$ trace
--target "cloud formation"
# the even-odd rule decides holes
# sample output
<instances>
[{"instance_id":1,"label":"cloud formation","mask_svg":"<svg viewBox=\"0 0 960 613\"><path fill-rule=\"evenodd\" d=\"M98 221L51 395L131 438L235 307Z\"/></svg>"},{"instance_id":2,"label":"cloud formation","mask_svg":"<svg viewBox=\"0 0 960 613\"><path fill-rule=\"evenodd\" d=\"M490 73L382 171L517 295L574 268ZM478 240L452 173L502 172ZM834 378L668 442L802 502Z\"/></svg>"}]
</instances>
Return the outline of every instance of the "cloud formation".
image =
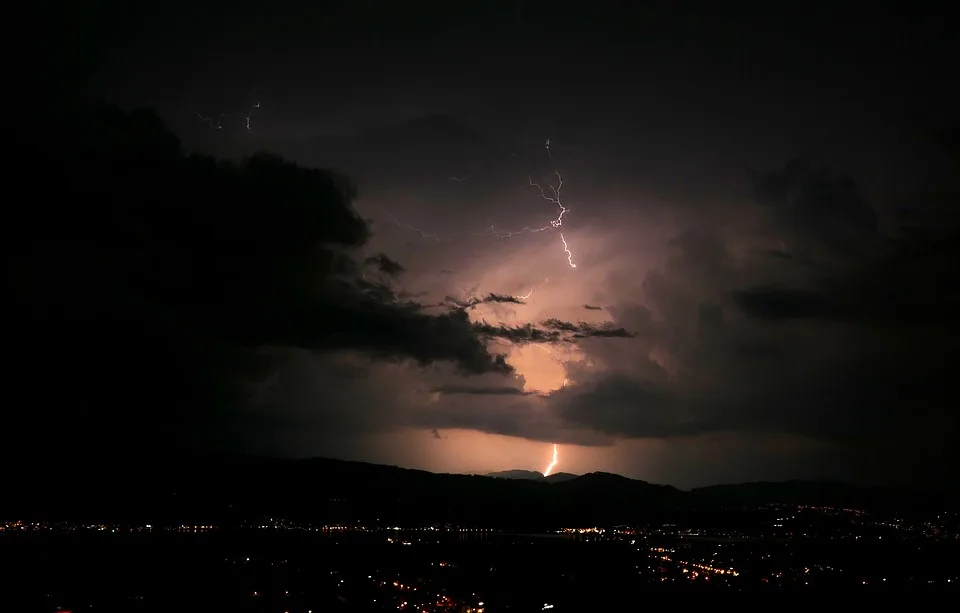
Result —
<instances>
[{"instance_id":1,"label":"cloud formation","mask_svg":"<svg viewBox=\"0 0 960 613\"><path fill-rule=\"evenodd\" d=\"M574 275L553 267L551 234L488 244L440 221L429 230L451 237L447 243L415 239L405 247L412 255L443 254L446 274L417 264L408 279L443 293L451 286L467 286L464 297L441 302L468 315L475 333L502 350L517 382L463 383L455 374L410 373L410 378L439 380L408 397L409 405L394 405L399 424L428 429L470 430L546 443L617 447L630 441L652 441L676 450L698 448L697 457L709 457L711 448L728 456L739 448L746 466L768 456L782 467L804 465L808 475L870 480L870 473L901 482L919 478L942 484L957 458L946 441L957 429L949 367L957 356L950 338L957 234L942 223L912 221L909 228L881 231L877 216L851 177L825 165L796 160L751 175L753 200L710 212L675 213L608 207L597 221L578 216L577 199L572 196L568 234L584 262ZM521 227L529 223L527 197L518 190L498 210L496 202L486 209ZM471 180L494 193L499 180L475 174ZM431 204L414 209L424 219ZM593 205L603 196L591 193Z\"/></svg>"},{"instance_id":2,"label":"cloud formation","mask_svg":"<svg viewBox=\"0 0 960 613\"><path fill-rule=\"evenodd\" d=\"M928 223L881 232L878 216L850 176L825 165L795 159L745 177L752 181L753 201L717 212L718 223L704 223L699 213L689 217L674 216L665 235L642 234L652 217L621 210L619 224L644 240L623 241L609 225L594 228L609 245L592 248L587 233L576 234L581 253L590 253L589 277L564 278L555 294L548 284L532 293L542 302L474 298L460 303L473 310L497 302L516 307L522 321L491 323L474 313L478 334L513 344L562 347L566 341L578 340L575 353L557 357L535 352L545 362L555 359L563 364L564 383L549 391L524 396L522 387L458 388L493 403L438 408L417 419L449 428L468 428L545 442L561 441L583 445L612 445L623 440L689 441L694 440L781 440L796 453L813 453L825 474L861 479L879 465L890 479L909 480L921 473L932 482L948 478L947 471L921 467L953 465L957 459L940 440L957 429L949 367L957 355L951 342L935 330L952 331L954 272L950 264L957 252L956 231ZM528 243L498 244L496 250L504 262L524 261ZM491 265L487 257L485 275L512 278L515 269ZM576 323L575 305L599 320ZM537 366L525 363L519 374L530 375ZM634 250L641 245L650 245L653 257ZM525 401L502 403L501 396ZM457 266L459 276L470 266Z\"/></svg>"},{"instance_id":3,"label":"cloud formation","mask_svg":"<svg viewBox=\"0 0 960 613\"><path fill-rule=\"evenodd\" d=\"M35 154L56 180L37 187L43 201L55 205L19 209L7 249L16 325L10 348L20 358L10 375L22 408L10 414L7 445L27 447L42 438L54 445L158 449L167 444L217 445L261 452L403 460L415 452L400 445L384 456L382 438L418 430L426 443L446 450L464 432L594 450L596 457L624 445L666 446L703 462L713 450L782 462L813 461L828 476L861 477L879 463L890 479L944 481L957 459L950 440L958 432L953 377L958 235L943 204L903 212L904 228L885 232L852 178L828 167L797 161L752 176L754 199L706 212L624 206L603 191L587 195L568 180L570 214L563 229L581 264L571 272L554 231L503 240L481 233L485 223L525 226L554 212L527 191L530 163L496 163L510 149L435 117L357 140L362 146L400 150L420 127L430 132L427 162L411 155L381 176L371 161L363 176L381 187L366 201L345 177L260 153L237 163L186 154L154 115L103 108L65 125L61 149ZM428 231L450 238L440 242L385 222L384 196L413 176L431 186L429 167L446 146L465 153L471 181L448 181L463 169L444 167L438 183L401 214L438 222ZM438 213L462 199L469 214Z\"/></svg>"},{"instance_id":4,"label":"cloud formation","mask_svg":"<svg viewBox=\"0 0 960 613\"><path fill-rule=\"evenodd\" d=\"M956 37L934 35L945 23L882 10L781 11L733 21L707 11L652 10L639 24L602 6L572 11L497 10L461 2L420 12L416 36L394 26L411 8L357 12L353 3L330 3L290 24L239 11L207 11L219 27L170 38L187 11L167 1L137 27L119 27L107 10L44 15L50 51L73 39L72 52L45 54L45 103L17 111L33 136L5 218L5 261L10 295L4 447L36 449L164 446L167 440L294 456L330 455L447 470L541 469L557 441L564 471L602 470L698 485L721 479L814 477L945 481L956 467L955 321L959 208L956 126L935 134L951 158L938 157L917 137L960 109L948 78ZM66 112L62 102L81 90L88 75L94 96L158 106L184 146L147 114ZM578 267L571 270L556 228L507 237L488 231L545 227L557 212L529 183L555 180L554 169L564 174L564 234ZM254 85L263 103L249 132L237 114L234 129L212 130L193 114L240 110ZM190 146L233 162L183 155ZM359 188L337 174L309 168L340 168ZM282 155L249 157L258 148Z\"/></svg>"}]
</instances>

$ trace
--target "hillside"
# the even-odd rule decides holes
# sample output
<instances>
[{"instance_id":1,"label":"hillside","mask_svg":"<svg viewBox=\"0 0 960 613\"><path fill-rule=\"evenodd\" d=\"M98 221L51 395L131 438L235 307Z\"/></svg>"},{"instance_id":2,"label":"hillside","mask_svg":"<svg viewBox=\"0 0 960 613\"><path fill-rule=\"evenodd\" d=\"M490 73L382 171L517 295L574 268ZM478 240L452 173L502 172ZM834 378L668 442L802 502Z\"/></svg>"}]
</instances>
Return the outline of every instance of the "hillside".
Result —
<instances>
[{"instance_id":1,"label":"hillside","mask_svg":"<svg viewBox=\"0 0 960 613\"><path fill-rule=\"evenodd\" d=\"M489 473L485 476L489 477L503 479L513 479L539 481L544 481L550 483L558 483L568 481L580 477L574 474L561 472L545 476L541 473L536 471L522 470L508 470Z\"/></svg>"},{"instance_id":2,"label":"hillside","mask_svg":"<svg viewBox=\"0 0 960 613\"><path fill-rule=\"evenodd\" d=\"M490 473L484 476L495 478L508 479L532 480L537 481L542 480L545 478L543 474L537 471L521 470L507 470Z\"/></svg>"},{"instance_id":3,"label":"hillside","mask_svg":"<svg viewBox=\"0 0 960 613\"><path fill-rule=\"evenodd\" d=\"M14 471L5 479L5 495L0 507L1 518L46 517L136 518L158 522L193 518L227 523L266 514L322 522L401 522L409 524L444 522L521 529L539 529L569 525L611 525L663 520L696 509L769 503L818 504L856 507L929 502L887 490L867 490L844 484L809 482L759 483L700 488L690 492L607 473L594 473L578 476L561 473L546 478L533 471L509 471L491 476L444 474L387 466L327 459L285 460L240 456L207 456L148 462L105 458L96 463L72 461L35 469L32 473Z\"/></svg>"},{"instance_id":4,"label":"hillside","mask_svg":"<svg viewBox=\"0 0 960 613\"><path fill-rule=\"evenodd\" d=\"M720 503L728 505L785 504L858 508L901 507L907 504L926 504L932 501L928 497L919 495L906 496L904 492L886 488L864 488L837 481L810 481L792 480L781 482L758 482L728 485L718 485L692 489L690 494L699 500Z\"/></svg>"}]
</instances>

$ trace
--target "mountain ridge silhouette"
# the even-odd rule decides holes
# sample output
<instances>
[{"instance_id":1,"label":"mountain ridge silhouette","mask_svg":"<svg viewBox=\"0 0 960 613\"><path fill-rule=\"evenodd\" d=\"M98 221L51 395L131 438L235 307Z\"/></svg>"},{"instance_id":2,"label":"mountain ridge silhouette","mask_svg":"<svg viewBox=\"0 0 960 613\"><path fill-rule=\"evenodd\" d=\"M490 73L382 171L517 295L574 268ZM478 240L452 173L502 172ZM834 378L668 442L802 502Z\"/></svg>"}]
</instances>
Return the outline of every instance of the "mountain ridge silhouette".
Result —
<instances>
[{"instance_id":1,"label":"mountain ridge silhouette","mask_svg":"<svg viewBox=\"0 0 960 613\"><path fill-rule=\"evenodd\" d=\"M783 504L863 508L915 506L945 503L942 499L885 488L864 488L833 481L790 481L719 485L685 490L597 471L578 476L560 473L545 478L537 471L504 471L508 474L527 474L527 478L439 473L369 463L322 458L296 460L232 455L205 455L170 458L68 458L16 472L7 479L3 513L8 517L149 519L155 523L196 517L224 523L257 516L280 516L320 522L374 523L388 521L401 525L439 523L532 529L548 526L626 524L668 518L696 510Z\"/></svg>"}]
</instances>

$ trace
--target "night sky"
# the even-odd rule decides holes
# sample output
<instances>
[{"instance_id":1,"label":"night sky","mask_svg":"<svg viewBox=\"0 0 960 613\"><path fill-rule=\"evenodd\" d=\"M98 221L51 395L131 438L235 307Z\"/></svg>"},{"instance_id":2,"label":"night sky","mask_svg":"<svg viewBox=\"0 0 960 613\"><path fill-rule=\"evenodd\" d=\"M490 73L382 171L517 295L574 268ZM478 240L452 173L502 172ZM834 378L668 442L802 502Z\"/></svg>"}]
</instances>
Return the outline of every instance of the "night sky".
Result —
<instances>
[{"instance_id":1,"label":"night sky","mask_svg":"<svg viewBox=\"0 0 960 613\"><path fill-rule=\"evenodd\" d=\"M292 187L249 190L131 181L129 200L154 191L169 196L169 231L221 263L175 300L134 265L126 276L98 277L100 271L127 257L109 248L124 215L96 223L94 199L65 196L72 180L36 182L8 248L21 321L10 320L6 449L30 458L48 451L174 454L187 448L292 457L326 456L456 473L545 468L557 442L560 472L606 471L686 487L725 482L814 478L941 487L956 483L958 282L960 278L955 79L955 27L944 15L844 9L841 3L415 2L173 2L141 2L125 11L74 8L43 20L45 124L57 126L59 109L74 94L127 109L152 108L189 151L236 160L262 150L309 168L337 168L357 186L352 202L320 177L306 196ZM300 241L345 258L304 275ZM163 249L126 244L154 266L173 271L172 238ZM52 127L34 141L36 165L66 149ZM182 229L201 215L210 222L202 235ZM550 201L562 177L561 207Z\"/></svg>"}]
</instances>

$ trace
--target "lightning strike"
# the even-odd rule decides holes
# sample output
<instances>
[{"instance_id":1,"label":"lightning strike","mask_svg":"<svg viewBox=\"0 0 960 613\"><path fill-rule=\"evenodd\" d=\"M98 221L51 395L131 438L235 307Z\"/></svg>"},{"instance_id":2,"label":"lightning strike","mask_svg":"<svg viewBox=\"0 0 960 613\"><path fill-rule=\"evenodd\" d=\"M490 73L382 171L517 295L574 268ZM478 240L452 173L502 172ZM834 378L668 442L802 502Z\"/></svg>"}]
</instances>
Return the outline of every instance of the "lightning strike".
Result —
<instances>
[{"instance_id":1,"label":"lightning strike","mask_svg":"<svg viewBox=\"0 0 960 613\"><path fill-rule=\"evenodd\" d=\"M572 261L573 255L568 246L567 242L564 237L562 233L560 233L560 237L563 245L563 248L567 255L568 263L571 268L577 268L576 264Z\"/></svg>"},{"instance_id":2,"label":"lightning strike","mask_svg":"<svg viewBox=\"0 0 960 613\"><path fill-rule=\"evenodd\" d=\"M553 443L553 448L552 459L551 461L543 473L545 478L546 477L553 473L552 472L556 466L558 462L558 445Z\"/></svg>"}]
</instances>

